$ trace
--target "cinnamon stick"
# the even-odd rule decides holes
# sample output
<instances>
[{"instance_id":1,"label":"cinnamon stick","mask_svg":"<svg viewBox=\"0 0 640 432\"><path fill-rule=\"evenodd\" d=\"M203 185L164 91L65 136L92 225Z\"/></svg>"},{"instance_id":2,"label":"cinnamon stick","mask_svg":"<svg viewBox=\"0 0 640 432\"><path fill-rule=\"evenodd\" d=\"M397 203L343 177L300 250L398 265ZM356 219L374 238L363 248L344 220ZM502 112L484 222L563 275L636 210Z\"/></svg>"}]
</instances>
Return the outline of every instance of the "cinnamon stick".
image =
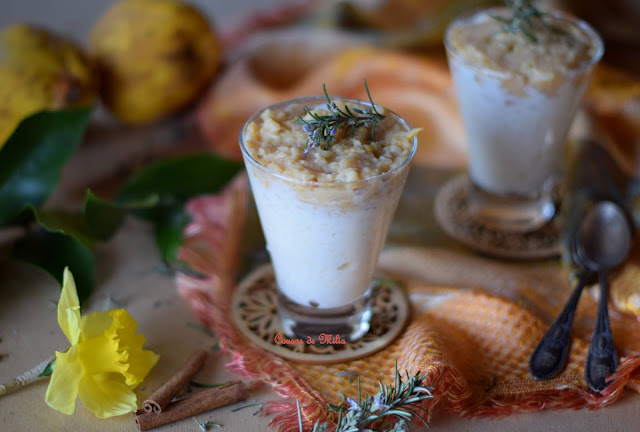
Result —
<instances>
[{"instance_id":1,"label":"cinnamon stick","mask_svg":"<svg viewBox=\"0 0 640 432\"><path fill-rule=\"evenodd\" d=\"M207 357L207 351L200 350L193 353L181 369L175 374L163 385L146 400L143 404L144 411L149 413L151 412L160 413L171 401L187 384L191 379L202 367Z\"/></svg>"},{"instance_id":2,"label":"cinnamon stick","mask_svg":"<svg viewBox=\"0 0 640 432\"><path fill-rule=\"evenodd\" d=\"M243 382L235 382L221 387L209 389L192 395L183 399L170 403L161 413L137 411L135 419L138 430L144 431L189 417L194 416L213 409L247 399L249 395L248 387Z\"/></svg>"}]
</instances>

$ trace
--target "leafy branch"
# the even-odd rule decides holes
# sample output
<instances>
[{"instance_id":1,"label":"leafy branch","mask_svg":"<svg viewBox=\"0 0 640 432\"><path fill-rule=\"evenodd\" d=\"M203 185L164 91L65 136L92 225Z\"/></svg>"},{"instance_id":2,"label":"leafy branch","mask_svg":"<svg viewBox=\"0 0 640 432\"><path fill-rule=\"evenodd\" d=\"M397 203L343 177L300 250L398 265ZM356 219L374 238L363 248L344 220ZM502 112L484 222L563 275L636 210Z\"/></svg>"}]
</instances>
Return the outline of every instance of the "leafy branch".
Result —
<instances>
[{"instance_id":1,"label":"leafy branch","mask_svg":"<svg viewBox=\"0 0 640 432\"><path fill-rule=\"evenodd\" d=\"M184 209L184 203L193 196L217 192L242 169L242 164L208 154L190 155L153 163L130 178L113 201L102 200L87 189L83 208L74 212L44 206L58 184L64 166L80 145L90 118L91 108L78 109L40 112L24 119L0 150L0 228L22 226L24 235L13 244L12 256L44 269L60 282L65 267L69 267L76 279L77 289L81 302L87 299L94 287L96 261L91 248L97 243L109 241L119 229L128 213L151 222L155 230L156 243L164 261L173 265L180 265L176 260L176 252L182 241L182 230L190 220Z\"/></svg>"},{"instance_id":2,"label":"leafy branch","mask_svg":"<svg viewBox=\"0 0 640 432\"><path fill-rule=\"evenodd\" d=\"M301 115L295 123L303 125L303 129L308 136L306 148L304 154L306 155L311 148L317 147L324 142L324 150L328 150L330 145L335 141L335 136L338 130L345 129L345 134L350 132L352 138L356 128L372 126L370 134L370 138L372 139L377 125L386 117L378 112L370 94L367 83L365 78L364 84L371 107L360 109L355 107L351 109L345 105L344 110L340 109L335 102L332 101L328 95L325 84L323 84L323 89L324 95L327 101L327 107L332 115L320 115L312 111L309 107L305 106L305 111L313 120L304 119Z\"/></svg>"},{"instance_id":3,"label":"leafy branch","mask_svg":"<svg viewBox=\"0 0 640 432\"><path fill-rule=\"evenodd\" d=\"M390 386L379 381L379 390L375 395L362 397L358 379L358 401L346 397L341 393L342 400L340 406L328 405L332 409L339 412L339 416L336 426L335 432L346 432L373 431L367 427L377 423L383 424L374 430L390 432L405 431L411 418L415 415L425 426L429 426L418 411L428 412L418 404L424 400L433 397L431 393L432 387L424 386L423 382L427 375L418 372L411 377L406 370L404 380L397 368L396 362L394 384ZM322 432L327 430L328 424L316 422L311 432ZM303 431L300 409L298 402L298 415L300 431Z\"/></svg>"}]
</instances>

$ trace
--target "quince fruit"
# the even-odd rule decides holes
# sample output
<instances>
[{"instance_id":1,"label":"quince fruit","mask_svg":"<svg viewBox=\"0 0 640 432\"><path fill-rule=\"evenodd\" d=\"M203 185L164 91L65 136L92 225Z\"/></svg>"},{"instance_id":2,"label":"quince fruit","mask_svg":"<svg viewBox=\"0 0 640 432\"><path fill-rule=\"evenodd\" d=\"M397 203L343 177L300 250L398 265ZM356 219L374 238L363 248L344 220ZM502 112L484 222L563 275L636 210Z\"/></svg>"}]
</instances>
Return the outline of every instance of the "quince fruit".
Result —
<instances>
[{"instance_id":1,"label":"quince fruit","mask_svg":"<svg viewBox=\"0 0 640 432\"><path fill-rule=\"evenodd\" d=\"M101 98L108 109L123 122L130 124L147 124L177 112L194 102L214 77L221 61L222 45L204 15L194 7L179 0L123 0L114 4L98 21L90 33L89 50L97 61L101 71Z\"/></svg>"},{"instance_id":2,"label":"quince fruit","mask_svg":"<svg viewBox=\"0 0 640 432\"><path fill-rule=\"evenodd\" d=\"M0 31L0 128L0 147L2 147L21 120L27 116L46 109L57 109L88 106L96 101L98 94L98 84L96 71L94 65L80 47L71 41L42 28L38 28L24 24L15 24Z\"/></svg>"}]
</instances>

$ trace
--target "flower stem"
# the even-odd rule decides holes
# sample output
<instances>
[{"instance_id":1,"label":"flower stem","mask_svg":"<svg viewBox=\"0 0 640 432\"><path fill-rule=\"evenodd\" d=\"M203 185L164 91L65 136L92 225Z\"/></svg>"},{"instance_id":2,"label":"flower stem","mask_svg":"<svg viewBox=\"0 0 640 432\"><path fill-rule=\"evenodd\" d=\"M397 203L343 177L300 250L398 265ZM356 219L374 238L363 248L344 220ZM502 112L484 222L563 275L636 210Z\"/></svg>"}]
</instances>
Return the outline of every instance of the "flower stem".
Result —
<instances>
[{"instance_id":1,"label":"flower stem","mask_svg":"<svg viewBox=\"0 0 640 432\"><path fill-rule=\"evenodd\" d=\"M0 396L5 395L45 377L40 375L55 357L51 356L31 369L17 376L8 382L0 385Z\"/></svg>"}]
</instances>

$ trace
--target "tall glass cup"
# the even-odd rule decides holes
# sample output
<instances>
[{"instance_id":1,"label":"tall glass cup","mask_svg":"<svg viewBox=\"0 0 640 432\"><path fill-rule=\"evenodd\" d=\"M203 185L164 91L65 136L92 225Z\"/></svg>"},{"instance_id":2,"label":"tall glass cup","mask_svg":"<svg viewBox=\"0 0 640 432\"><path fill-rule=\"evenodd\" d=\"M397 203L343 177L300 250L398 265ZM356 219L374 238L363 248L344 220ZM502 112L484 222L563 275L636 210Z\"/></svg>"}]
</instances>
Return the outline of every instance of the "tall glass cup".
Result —
<instances>
[{"instance_id":1,"label":"tall glass cup","mask_svg":"<svg viewBox=\"0 0 640 432\"><path fill-rule=\"evenodd\" d=\"M446 29L444 42L466 136L468 149L468 166L471 183L469 202L471 214L486 225L503 231L529 231L540 227L552 218L556 212L552 191L559 178L563 156L563 145L593 68L603 55L604 48L600 36L585 22L560 14L548 15L534 42L526 34L506 32L495 16L506 14L505 8L478 11L455 20ZM548 38L541 33L549 31Z\"/></svg>"},{"instance_id":2,"label":"tall glass cup","mask_svg":"<svg viewBox=\"0 0 640 432\"><path fill-rule=\"evenodd\" d=\"M316 164L310 160L318 155L300 155L307 137L292 137L290 129L302 130L302 126L294 124L297 114L304 115L304 107L325 107L326 99L311 97L280 102L257 113L246 122L240 136L240 145L275 275L278 291L278 313L285 336L293 338L319 337L322 333L348 340L356 340L368 332L371 315L370 303L374 271L407 176L410 162L417 148L417 139L408 124L396 114L386 110L387 117L383 122L396 122L408 141L405 151L390 167L388 160L379 163L388 165L381 173L356 180L320 180L311 172L303 171L295 176L267 166L261 160L263 140L269 139L276 152L280 151L278 140L282 137L283 159L289 158L291 150L298 156L297 161L282 164ZM335 99L334 102L371 106L366 102L348 99ZM331 155L315 147L308 152L316 152L331 159ZM353 165L343 162L346 172L355 169ZM342 149L347 153L352 150L367 151L365 146L357 149ZM295 150L288 149L293 138Z\"/></svg>"}]
</instances>

